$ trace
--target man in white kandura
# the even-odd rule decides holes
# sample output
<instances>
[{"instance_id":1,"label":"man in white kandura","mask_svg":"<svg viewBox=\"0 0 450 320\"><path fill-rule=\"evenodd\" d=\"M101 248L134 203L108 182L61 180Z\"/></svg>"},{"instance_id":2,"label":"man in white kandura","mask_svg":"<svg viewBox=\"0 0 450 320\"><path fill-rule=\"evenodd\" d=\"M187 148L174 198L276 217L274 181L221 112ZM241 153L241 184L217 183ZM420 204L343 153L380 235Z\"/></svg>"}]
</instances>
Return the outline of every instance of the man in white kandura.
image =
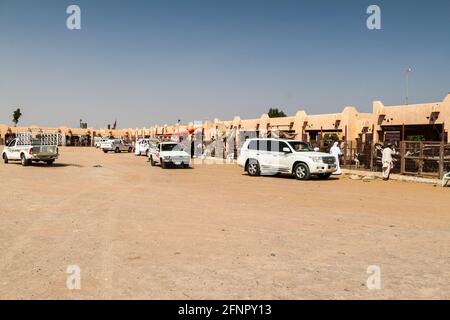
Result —
<instances>
[{"instance_id":1,"label":"man in white kandura","mask_svg":"<svg viewBox=\"0 0 450 320\"><path fill-rule=\"evenodd\" d=\"M394 161L392 156L396 154L396 152L392 145L392 144L389 143L386 148L383 149L382 154L382 164L383 176L383 180L388 180L389 178L390 172L394 165L393 166L393 161Z\"/></svg>"},{"instance_id":2,"label":"man in white kandura","mask_svg":"<svg viewBox=\"0 0 450 320\"><path fill-rule=\"evenodd\" d=\"M335 175L339 175L342 173L340 167L340 161L339 159L342 154L341 150L338 145L340 144L338 142L334 142L334 143L330 150L330 154L334 156L336 160L336 171L332 174Z\"/></svg>"}]
</instances>

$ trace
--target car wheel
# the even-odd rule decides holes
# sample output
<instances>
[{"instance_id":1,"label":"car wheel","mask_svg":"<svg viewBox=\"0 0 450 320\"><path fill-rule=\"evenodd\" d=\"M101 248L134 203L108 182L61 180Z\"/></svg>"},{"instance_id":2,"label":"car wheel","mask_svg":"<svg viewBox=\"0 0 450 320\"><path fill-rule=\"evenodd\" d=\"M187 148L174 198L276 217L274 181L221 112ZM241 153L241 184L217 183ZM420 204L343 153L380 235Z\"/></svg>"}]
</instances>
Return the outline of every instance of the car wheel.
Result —
<instances>
[{"instance_id":1,"label":"car wheel","mask_svg":"<svg viewBox=\"0 0 450 320\"><path fill-rule=\"evenodd\" d=\"M104 149L103 150L104 153L108 153L108 150Z\"/></svg>"},{"instance_id":2,"label":"car wheel","mask_svg":"<svg viewBox=\"0 0 450 320\"><path fill-rule=\"evenodd\" d=\"M155 161L154 161L152 156L150 156L150 162L151 166L155 166L156 165Z\"/></svg>"},{"instance_id":3,"label":"car wheel","mask_svg":"<svg viewBox=\"0 0 450 320\"><path fill-rule=\"evenodd\" d=\"M21 162L22 166L28 166L29 164L29 162L26 158L24 154L21 154Z\"/></svg>"},{"instance_id":4,"label":"car wheel","mask_svg":"<svg viewBox=\"0 0 450 320\"><path fill-rule=\"evenodd\" d=\"M187 169L188 167L189 169L189 164L183 164L183 168Z\"/></svg>"},{"instance_id":5,"label":"car wheel","mask_svg":"<svg viewBox=\"0 0 450 320\"><path fill-rule=\"evenodd\" d=\"M129 154L130 153L132 152L132 148L130 147L128 150Z\"/></svg>"},{"instance_id":6,"label":"car wheel","mask_svg":"<svg viewBox=\"0 0 450 320\"><path fill-rule=\"evenodd\" d=\"M328 179L331 175L331 173L323 173L318 175L319 179L323 180Z\"/></svg>"},{"instance_id":7,"label":"car wheel","mask_svg":"<svg viewBox=\"0 0 450 320\"><path fill-rule=\"evenodd\" d=\"M247 165L246 170L250 176L259 176L260 174L260 168L259 164L257 160L250 159Z\"/></svg>"},{"instance_id":8,"label":"car wheel","mask_svg":"<svg viewBox=\"0 0 450 320\"><path fill-rule=\"evenodd\" d=\"M302 163L300 163L296 165L294 169L294 173L295 177L299 180L305 180L309 179L310 175L309 168L306 164Z\"/></svg>"},{"instance_id":9,"label":"car wheel","mask_svg":"<svg viewBox=\"0 0 450 320\"><path fill-rule=\"evenodd\" d=\"M115 153L119 153L120 151L120 150L117 146L115 149Z\"/></svg>"},{"instance_id":10,"label":"car wheel","mask_svg":"<svg viewBox=\"0 0 450 320\"><path fill-rule=\"evenodd\" d=\"M168 166L162 161L164 160L160 159L161 167L162 168L164 169Z\"/></svg>"},{"instance_id":11,"label":"car wheel","mask_svg":"<svg viewBox=\"0 0 450 320\"><path fill-rule=\"evenodd\" d=\"M46 161L46 164L50 166L51 165L53 165L54 161L55 160L50 160Z\"/></svg>"},{"instance_id":12,"label":"car wheel","mask_svg":"<svg viewBox=\"0 0 450 320\"><path fill-rule=\"evenodd\" d=\"M8 158L6 154L3 154L3 160L6 165L8 162Z\"/></svg>"},{"instance_id":13,"label":"car wheel","mask_svg":"<svg viewBox=\"0 0 450 320\"><path fill-rule=\"evenodd\" d=\"M146 158L147 156L148 158L149 150L146 150L145 154Z\"/></svg>"}]
</instances>

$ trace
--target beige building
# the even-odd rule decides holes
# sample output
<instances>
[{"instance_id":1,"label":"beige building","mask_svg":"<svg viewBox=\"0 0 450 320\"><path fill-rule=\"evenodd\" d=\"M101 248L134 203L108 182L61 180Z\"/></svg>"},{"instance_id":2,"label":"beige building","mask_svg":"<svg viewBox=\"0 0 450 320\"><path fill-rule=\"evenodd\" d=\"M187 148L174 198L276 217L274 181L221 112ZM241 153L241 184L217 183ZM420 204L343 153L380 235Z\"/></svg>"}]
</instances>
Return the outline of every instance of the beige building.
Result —
<instances>
[{"instance_id":1,"label":"beige building","mask_svg":"<svg viewBox=\"0 0 450 320\"><path fill-rule=\"evenodd\" d=\"M360 113L355 106L345 106L341 113L310 115L303 111L299 111L293 116L278 118L269 118L267 113L256 119L242 119L238 116L231 120L214 119L214 121L192 122L184 125L180 124L170 125L155 125L149 128L124 129L116 130L87 128L86 129L61 127L53 129L62 134L63 145L79 145L92 146L96 137L110 136L132 141L139 137L162 137L169 138L199 136L207 143L216 139L231 137L238 147L246 137L286 137L300 139L316 144L328 139L337 139L357 144L368 142L377 142L390 141L394 143L405 140L443 141L448 143L448 134L450 127L450 93L442 101L437 102L409 105L386 106L380 101L374 101L372 113ZM0 143L7 141L16 133L30 130L30 127L14 127L6 125L0 125Z\"/></svg>"},{"instance_id":2,"label":"beige building","mask_svg":"<svg viewBox=\"0 0 450 320\"><path fill-rule=\"evenodd\" d=\"M347 106L339 113L330 114L310 115L303 111L299 111L293 116L278 118L269 118L267 114L263 114L259 119L241 119L237 117L231 120L223 121L216 119L212 122L203 122L204 139L209 140L213 137L230 130L253 132L258 136L262 137L278 135L300 139L311 142L315 142L327 136L336 135L340 140L344 140L349 142L370 139L375 142L408 140L413 139L420 139L428 141L443 141L448 142L448 134L450 127L450 93L442 101L437 102L409 105L386 106L380 101L374 101L372 113L360 113L355 106ZM196 129L200 126L193 123L183 126L178 125L170 126L155 126L150 129L151 136L165 135Z\"/></svg>"}]
</instances>

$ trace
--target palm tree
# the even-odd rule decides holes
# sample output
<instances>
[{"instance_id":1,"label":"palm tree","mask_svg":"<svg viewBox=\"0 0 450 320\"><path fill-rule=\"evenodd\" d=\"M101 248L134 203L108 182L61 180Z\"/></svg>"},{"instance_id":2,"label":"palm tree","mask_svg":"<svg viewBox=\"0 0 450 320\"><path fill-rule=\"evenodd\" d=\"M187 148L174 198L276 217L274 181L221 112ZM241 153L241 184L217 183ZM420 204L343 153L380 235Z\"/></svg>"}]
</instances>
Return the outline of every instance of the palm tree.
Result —
<instances>
[{"instance_id":1,"label":"palm tree","mask_svg":"<svg viewBox=\"0 0 450 320\"><path fill-rule=\"evenodd\" d=\"M15 128L16 127L18 123L20 118L22 115L20 108L17 108L13 113L13 120L12 120L14 124Z\"/></svg>"}]
</instances>

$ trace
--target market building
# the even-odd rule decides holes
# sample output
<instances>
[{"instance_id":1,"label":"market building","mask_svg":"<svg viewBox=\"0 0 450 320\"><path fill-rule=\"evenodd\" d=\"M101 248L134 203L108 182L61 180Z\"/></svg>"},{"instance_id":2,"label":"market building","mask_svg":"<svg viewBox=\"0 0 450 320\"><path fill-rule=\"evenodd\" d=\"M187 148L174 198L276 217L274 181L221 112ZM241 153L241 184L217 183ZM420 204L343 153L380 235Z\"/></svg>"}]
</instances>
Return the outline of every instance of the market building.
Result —
<instances>
[{"instance_id":1,"label":"market building","mask_svg":"<svg viewBox=\"0 0 450 320\"><path fill-rule=\"evenodd\" d=\"M404 155L419 154L414 160L420 173L430 159L426 158L426 153L432 153L434 158L439 157L439 171L444 170L448 152L450 121L450 93L441 101L421 104L386 106L380 101L373 101L372 112L359 112L355 106L345 106L340 113L310 115L303 111L299 111L293 116L270 118L266 113L255 119L241 119L238 115L231 120L195 121L186 124L162 125L155 125L148 128L124 129L113 130L109 129L79 128L58 127L60 128L20 127L0 125L0 145L13 138L16 133L31 130L54 130L61 134L61 146L93 146L100 137L120 138L132 142L139 138L146 138L150 137L184 142L194 156L211 156L221 158L236 158L242 145L246 139L256 137L267 137L300 139L327 152L332 142L339 141L344 152L343 164L361 164L367 168L376 165L380 145L388 142L394 144ZM408 161L404 158L399 166L399 172L408 172Z\"/></svg>"},{"instance_id":2,"label":"market building","mask_svg":"<svg viewBox=\"0 0 450 320\"><path fill-rule=\"evenodd\" d=\"M109 129L79 128L73 128L63 127L53 128L64 136L64 145L73 146L91 146L95 137L109 136L133 141L137 137L165 137L202 132L203 138L207 141L225 134L230 131L245 132L250 136L263 137L280 137L300 139L315 144L330 138L350 142L372 140L376 142L390 141L395 143L406 140L442 141L448 142L448 134L450 127L450 93L440 102L406 105L386 106L380 101L374 101L371 114L359 112L355 106L347 106L339 113L310 115L303 111L299 111L293 116L274 118L269 118L267 114L255 119L242 119L238 116L231 120L198 121L183 125L179 124L171 125L155 125L149 128L123 129L113 130ZM24 127L16 127L5 125L0 125L0 142L4 143L16 133L38 128L38 126ZM42 128L50 131L52 128Z\"/></svg>"}]
</instances>

